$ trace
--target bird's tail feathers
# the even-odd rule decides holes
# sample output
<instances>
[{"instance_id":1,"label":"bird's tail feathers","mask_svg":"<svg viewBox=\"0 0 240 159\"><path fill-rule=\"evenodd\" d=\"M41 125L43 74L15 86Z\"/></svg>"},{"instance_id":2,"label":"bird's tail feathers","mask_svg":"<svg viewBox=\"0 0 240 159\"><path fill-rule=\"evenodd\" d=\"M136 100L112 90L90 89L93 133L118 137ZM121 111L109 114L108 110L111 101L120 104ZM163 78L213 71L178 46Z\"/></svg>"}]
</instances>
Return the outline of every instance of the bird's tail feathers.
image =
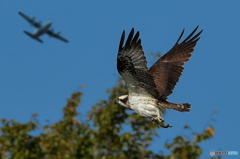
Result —
<instances>
[{"instance_id":1,"label":"bird's tail feathers","mask_svg":"<svg viewBox=\"0 0 240 159\"><path fill-rule=\"evenodd\" d=\"M159 105L168 109L172 109L183 112L189 112L190 110L191 104L187 103L178 104L174 103L166 102L159 102Z\"/></svg>"}]
</instances>

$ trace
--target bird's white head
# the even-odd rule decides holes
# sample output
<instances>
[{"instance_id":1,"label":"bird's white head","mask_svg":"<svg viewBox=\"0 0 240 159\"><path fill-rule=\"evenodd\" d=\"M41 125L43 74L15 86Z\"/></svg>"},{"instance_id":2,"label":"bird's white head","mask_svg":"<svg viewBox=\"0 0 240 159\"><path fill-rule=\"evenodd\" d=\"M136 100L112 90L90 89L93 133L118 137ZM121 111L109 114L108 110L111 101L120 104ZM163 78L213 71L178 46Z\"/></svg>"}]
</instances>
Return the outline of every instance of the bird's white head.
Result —
<instances>
[{"instance_id":1,"label":"bird's white head","mask_svg":"<svg viewBox=\"0 0 240 159\"><path fill-rule=\"evenodd\" d=\"M117 103L127 108L130 108L128 100L128 95L121 95L123 96L119 96L117 99Z\"/></svg>"}]
</instances>

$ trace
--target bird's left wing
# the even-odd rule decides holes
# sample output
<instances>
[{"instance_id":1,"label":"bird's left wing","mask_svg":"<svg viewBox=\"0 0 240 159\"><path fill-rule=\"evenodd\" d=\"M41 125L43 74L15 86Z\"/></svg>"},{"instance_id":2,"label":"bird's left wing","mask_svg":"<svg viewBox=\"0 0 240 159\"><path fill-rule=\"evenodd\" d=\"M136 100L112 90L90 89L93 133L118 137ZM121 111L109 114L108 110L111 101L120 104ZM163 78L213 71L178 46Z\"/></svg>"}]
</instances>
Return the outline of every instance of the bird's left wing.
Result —
<instances>
[{"instance_id":1,"label":"bird's left wing","mask_svg":"<svg viewBox=\"0 0 240 159\"><path fill-rule=\"evenodd\" d=\"M196 33L198 29L198 27L196 27L186 38L186 39L179 43L184 33L184 29L182 32L174 46L163 56L151 67L149 71L152 75L154 79L157 89L161 99L166 99L168 95L170 95L171 94L173 89L178 81L180 76L181 75L184 68L184 66L183 68L185 62L188 61L191 56L195 46L200 38L201 37L199 37L202 32L202 30Z\"/></svg>"},{"instance_id":2,"label":"bird's left wing","mask_svg":"<svg viewBox=\"0 0 240 159\"><path fill-rule=\"evenodd\" d=\"M132 29L124 45L125 35L125 31L123 31L120 42L119 47L117 59L117 68L119 73L121 74L127 85L129 93L131 93L131 91L142 90L142 93L146 92L150 94L155 97L158 97L158 95L154 81L151 75L148 71L146 59L144 55L143 48L142 50L141 40L139 37L139 32L137 32L134 36L134 29Z\"/></svg>"},{"instance_id":3,"label":"bird's left wing","mask_svg":"<svg viewBox=\"0 0 240 159\"><path fill-rule=\"evenodd\" d=\"M51 30L47 30L47 32L46 33L50 36L58 39L64 42L68 43L69 41L65 38L60 35L60 33L55 33L55 32Z\"/></svg>"}]
</instances>

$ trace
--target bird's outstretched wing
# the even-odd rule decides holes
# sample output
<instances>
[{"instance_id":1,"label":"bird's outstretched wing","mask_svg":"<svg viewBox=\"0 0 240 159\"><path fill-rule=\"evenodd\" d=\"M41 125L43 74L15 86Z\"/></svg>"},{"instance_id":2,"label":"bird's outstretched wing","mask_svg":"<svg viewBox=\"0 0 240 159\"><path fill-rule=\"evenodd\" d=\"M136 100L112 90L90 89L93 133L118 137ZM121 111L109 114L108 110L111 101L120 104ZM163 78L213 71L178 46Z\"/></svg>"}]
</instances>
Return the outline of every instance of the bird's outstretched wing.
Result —
<instances>
[{"instance_id":1,"label":"bird's outstretched wing","mask_svg":"<svg viewBox=\"0 0 240 159\"><path fill-rule=\"evenodd\" d=\"M184 30L183 30L174 46L164 55L151 67L149 71L153 77L156 86L161 99L167 99L167 97L171 94L173 89L178 81L184 69L184 63L189 60L191 56L195 46L200 37L199 37L202 32L202 30L196 33L197 29L198 31L198 25L189 35L186 39L181 42L180 41L184 33Z\"/></svg>"},{"instance_id":2,"label":"bird's outstretched wing","mask_svg":"<svg viewBox=\"0 0 240 159\"><path fill-rule=\"evenodd\" d=\"M117 59L117 67L118 71L121 75L125 81L127 85L129 93L142 93L150 94L155 97L158 97L158 93L153 79L151 75L148 71L146 59L144 55L143 48L142 50L141 40L139 37L139 32L137 32L134 36L134 29L132 29L128 36L127 40L126 41L124 45L125 37L125 31L123 31L120 42L119 47Z\"/></svg>"}]
</instances>

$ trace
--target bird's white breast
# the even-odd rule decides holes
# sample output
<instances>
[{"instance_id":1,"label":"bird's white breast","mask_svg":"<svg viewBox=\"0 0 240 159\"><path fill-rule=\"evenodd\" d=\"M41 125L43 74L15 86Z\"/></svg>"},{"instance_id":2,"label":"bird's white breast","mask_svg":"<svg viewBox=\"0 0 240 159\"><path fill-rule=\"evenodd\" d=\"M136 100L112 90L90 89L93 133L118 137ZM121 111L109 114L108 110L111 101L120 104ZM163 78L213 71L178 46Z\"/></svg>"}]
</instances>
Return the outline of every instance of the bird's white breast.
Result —
<instances>
[{"instance_id":1,"label":"bird's white breast","mask_svg":"<svg viewBox=\"0 0 240 159\"><path fill-rule=\"evenodd\" d=\"M139 114L146 117L151 117L162 116L162 112L158 105L157 104L157 100L151 97L147 96L130 95L129 98L129 100L130 108L134 110Z\"/></svg>"}]
</instances>

